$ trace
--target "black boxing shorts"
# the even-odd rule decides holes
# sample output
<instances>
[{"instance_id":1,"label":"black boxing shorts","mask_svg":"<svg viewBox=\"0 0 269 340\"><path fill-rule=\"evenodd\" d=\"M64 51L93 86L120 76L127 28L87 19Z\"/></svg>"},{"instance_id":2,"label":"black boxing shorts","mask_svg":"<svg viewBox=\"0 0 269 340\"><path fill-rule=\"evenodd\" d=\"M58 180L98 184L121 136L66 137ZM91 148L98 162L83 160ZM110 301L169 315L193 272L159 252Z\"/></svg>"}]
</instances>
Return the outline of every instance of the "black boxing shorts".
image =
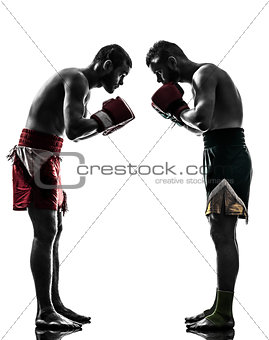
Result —
<instances>
[{"instance_id":1,"label":"black boxing shorts","mask_svg":"<svg viewBox=\"0 0 269 340\"><path fill-rule=\"evenodd\" d=\"M241 128L228 128L209 131L203 134L204 144L203 163L204 175L204 179L207 195L207 201L205 214L208 216L212 213L220 214L224 208L224 214L229 215L236 215L240 218L246 219L246 224L248 221L248 205L251 179L252 177L252 165L249 152L245 142L244 130Z\"/></svg>"}]
</instances>

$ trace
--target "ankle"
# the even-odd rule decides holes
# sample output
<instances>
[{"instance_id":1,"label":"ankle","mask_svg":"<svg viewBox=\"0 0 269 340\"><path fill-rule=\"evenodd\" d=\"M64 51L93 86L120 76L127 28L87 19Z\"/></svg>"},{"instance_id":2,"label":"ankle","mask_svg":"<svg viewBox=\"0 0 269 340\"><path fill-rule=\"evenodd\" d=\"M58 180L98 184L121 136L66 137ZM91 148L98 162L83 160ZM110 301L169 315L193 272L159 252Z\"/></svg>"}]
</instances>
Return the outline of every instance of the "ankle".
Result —
<instances>
[{"instance_id":1,"label":"ankle","mask_svg":"<svg viewBox=\"0 0 269 340\"><path fill-rule=\"evenodd\" d=\"M38 310L37 315L46 314L52 313L55 312L54 306L52 305L43 305L45 306L40 306Z\"/></svg>"},{"instance_id":2,"label":"ankle","mask_svg":"<svg viewBox=\"0 0 269 340\"><path fill-rule=\"evenodd\" d=\"M53 305L55 309L64 308L64 305L61 300L53 300Z\"/></svg>"}]
</instances>

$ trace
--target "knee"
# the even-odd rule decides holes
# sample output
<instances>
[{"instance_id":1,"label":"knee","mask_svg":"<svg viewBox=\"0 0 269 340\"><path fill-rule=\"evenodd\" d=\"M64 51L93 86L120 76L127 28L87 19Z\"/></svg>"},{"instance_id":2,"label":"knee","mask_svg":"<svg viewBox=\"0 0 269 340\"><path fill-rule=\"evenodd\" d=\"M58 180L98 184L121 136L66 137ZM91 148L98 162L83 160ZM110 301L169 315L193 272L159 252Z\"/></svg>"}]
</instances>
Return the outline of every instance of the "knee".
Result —
<instances>
[{"instance_id":1,"label":"knee","mask_svg":"<svg viewBox=\"0 0 269 340\"><path fill-rule=\"evenodd\" d=\"M56 222L52 219L47 219L41 223L34 228L34 236L36 240L43 243L47 243L52 244L57 234L57 226Z\"/></svg>"},{"instance_id":2,"label":"knee","mask_svg":"<svg viewBox=\"0 0 269 340\"><path fill-rule=\"evenodd\" d=\"M61 235L60 234L62 233L63 227L62 222L58 222L57 225L57 234Z\"/></svg>"},{"instance_id":3,"label":"knee","mask_svg":"<svg viewBox=\"0 0 269 340\"><path fill-rule=\"evenodd\" d=\"M216 247L217 248L218 248L225 245L231 243L229 242L233 242L233 237L230 236L220 230L219 230L215 228L211 228L211 230L210 234L213 241Z\"/></svg>"},{"instance_id":4,"label":"knee","mask_svg":"<svg viewBox=\"0 0 269 340\"><path fill-rule=\"evenodd\" d=\"M218 219L213 217L212 219L211 217L211 227L210 234L213 241L217 249L218 248L234 242L235 238L235 237L234 233L232 229L227 229Z\"/></svg>"},{"instance_id":5,"label":"knee","mask_svg":"<svg viewBox=\"0 0 269 340\"><path fill-rule=\"evenodd\" d=\"M62 212L58 210L57 217L57 236L60 236L62 232L63 228L62 221Z\"/></svg>"},{"instance_id":6,"label":"knee","mask_svg":"<svg viewBox=\"0 0 269 340\"><path fill-rule=\"evenodd\" d=\"M56 237L56 241L58 241L61 235L63 228L62 223L58 222L57 225Z\"/></svg>"}]
</instances>

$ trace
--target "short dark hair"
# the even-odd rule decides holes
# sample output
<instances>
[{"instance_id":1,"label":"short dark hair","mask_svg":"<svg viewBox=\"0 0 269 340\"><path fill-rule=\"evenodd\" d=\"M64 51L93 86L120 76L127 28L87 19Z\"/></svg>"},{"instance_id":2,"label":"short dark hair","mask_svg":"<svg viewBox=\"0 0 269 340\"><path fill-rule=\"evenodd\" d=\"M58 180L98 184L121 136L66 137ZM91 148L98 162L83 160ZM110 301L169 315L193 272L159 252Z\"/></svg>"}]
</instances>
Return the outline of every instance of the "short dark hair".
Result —
<instances>
[{"instance_id":1,"label":"short dark hair","mask_svg":"<svg viewBox=\"0 0 269 340\"><path fill-rule=\"evenodd\" d=\"M130 57L126 51L120 46L116 44L112 44L103 47L99 50L95 57L93 61L95 63L103 62L108 59L110 59L115 67L121 66L125 60L128 66L128 67L132 68L132 61Z\"/></svg>"},{"instance_id":2,"label":"short dark hair","mask_svg":"<svg viewBox=\"0 0 269 340\"><path fill-rule=\"evenodd\" d=\"M156 42L147 54L146 58L146 62L147 66L149 66L153 59L157 57L164 58L168 58L171 54L174 55L179 56L182 58L187 59L187 57L179 46L174 43L162 40L157 42Z\"/></svg>"}]
</instances>

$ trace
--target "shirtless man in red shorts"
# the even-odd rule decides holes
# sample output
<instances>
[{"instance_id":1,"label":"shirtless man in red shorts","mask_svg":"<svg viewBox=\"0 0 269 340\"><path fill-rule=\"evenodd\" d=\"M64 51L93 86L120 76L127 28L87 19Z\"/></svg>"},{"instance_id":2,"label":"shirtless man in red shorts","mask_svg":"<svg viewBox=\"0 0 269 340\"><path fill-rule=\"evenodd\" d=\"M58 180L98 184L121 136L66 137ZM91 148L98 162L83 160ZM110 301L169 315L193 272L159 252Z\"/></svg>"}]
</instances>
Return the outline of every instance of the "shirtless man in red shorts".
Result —
<instances>
[{"instance_id":1,"label":"shirtless man in red shorts","mask_svg":"<svg viewBox=\"0 0 269 340\"><path fill-rule=\"evenodd\" d=\"M188 59L180 47L173 43L165 41L159 41L148 51L146 63L157 77L157 81L163 83L162 87L156 91L152 98L152 106L164 117L170 119L175 123L198 135L203 135L204 145L204 177L207 194L206 214L210 225L211 236L215 246L217 255L217 289L215 301L212 307L193 317L186 318L187 328L191 330L206 330L233 329L234 323L232 308L234 289L239 266L238 247L236 237L236 227L238 218L248 219L248 206L249 192L252 173L251 159L245 143L244 132L242 127L243 113L241 98L239 93L231 78L225 71L210 63L196 63ZM185 82L191 85L194 98L194 108L190 109L183 99L184 92L177 82ZM180 148L185 148L185 145L177 145L180 154Z\"/></svg>"},{"instance_id":2,"label":"shirtless man in red shorts","mask_svg":"<svg viewBox=\"0 0 269 340\"><path fill-rule=\"evenodd\" d=\"M26 125L21 134L19 144L15 146L9 156L13 161L13 172L14 210L23 210L27 209L34 228L34 236L31 255L31 268L36 289L37 307L36 326L39 328L64 330L80 328L82 324L90 322L90 318L80 315L65 307L60 297L58 289L59 275L59 258L58 253L59 241L62 230L62 214L66 209L66 197L60 186L61 182L59 174L60 167L59 154L62 146L64 132L70 140L77 141L81 139L86 139L101 132L108 134L127 123L134 118L132 111L120 97L104 102L101 110L87 118L87 103L90 97L90 89L103 87L108 93L113 93L116 88L123 84L124 77L127 76L132 66L132 61L124 49L117 44L104 46L98 53L90 65L86 68L72 68L64 69L47 81L37 94L31 106ZM45 189L37 185L35 179L36 170L38 169L41 182L46 185L53 185L52 189Z\"/></svg>"}]
</instances>

